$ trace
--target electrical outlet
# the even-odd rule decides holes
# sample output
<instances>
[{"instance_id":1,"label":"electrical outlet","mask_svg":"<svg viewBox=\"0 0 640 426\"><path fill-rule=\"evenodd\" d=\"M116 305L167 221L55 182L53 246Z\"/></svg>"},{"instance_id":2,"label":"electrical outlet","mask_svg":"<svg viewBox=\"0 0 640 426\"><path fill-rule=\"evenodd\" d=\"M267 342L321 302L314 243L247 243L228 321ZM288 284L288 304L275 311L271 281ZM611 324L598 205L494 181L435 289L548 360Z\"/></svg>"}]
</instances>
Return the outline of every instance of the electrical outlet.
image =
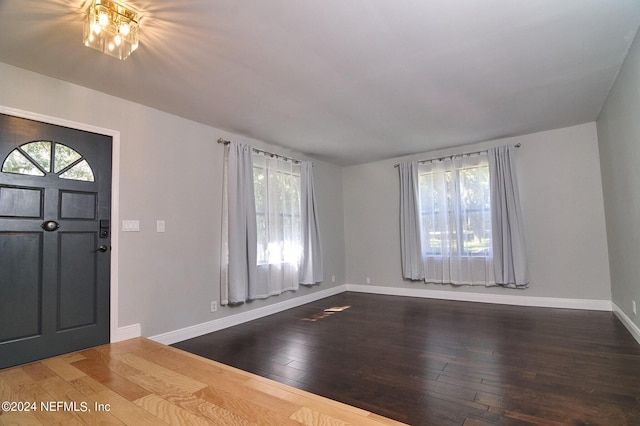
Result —
<instances>
[{"instance_id":1,"label":"electrical outlet","mask_svg":"<svg viewBox=\"0 0 640 426\"><path fill-rule=\"evenodd\" d=\"M336 282L336 278L335 275L332 275L331 280L332 283L335 283Z\"/></svg>"},{"instance_id":2,"label":"electrical outlet","mask_svg":"<svg viewBox=\"0 0 640 426\"><path fill-rule=\"evenodd\" d=\"M635 300L632 300L632 310L634 315L637 315L636 302Z\"/></svg>"},{"instance_id":3,"label":"electrical outlet","mask_svg":"<svg viewBox=\"0 0 640 426\"><path fill-rule=\"evenodd\" d=\"M371 284L371 280L370 277L367 277L366 279L366 283L369 284Z\"/></svg>"},{"instance_id":4,"label":"electrical outlet","mask_svg":"<svg viewBox=\"0 0 640 426\"><path fill-rule=\"evenodd\" d=\"M211 306L210 310L211 312L215 312L217 309L217 301L213 301L211 302Z\"/></svg>"}]
</instances>

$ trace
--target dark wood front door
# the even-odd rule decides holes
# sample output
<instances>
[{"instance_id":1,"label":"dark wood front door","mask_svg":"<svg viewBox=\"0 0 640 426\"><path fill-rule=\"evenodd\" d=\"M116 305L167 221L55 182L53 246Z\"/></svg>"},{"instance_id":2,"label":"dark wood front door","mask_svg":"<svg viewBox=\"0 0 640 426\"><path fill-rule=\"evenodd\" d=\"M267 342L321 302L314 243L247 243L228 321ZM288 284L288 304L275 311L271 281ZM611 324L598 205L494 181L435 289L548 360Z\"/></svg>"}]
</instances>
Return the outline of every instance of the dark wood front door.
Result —
<instances>
[{"instance_id":1,"label":"dark wood front door","mask_svg":"<svg viewBox=\"0 0 640 426\"><path fill-rule=\"evenodd\" d=\"M111 137L21 118L0 114L0 369L11 366L109 342L111 202Z\"/></svg>"}]
</instances>

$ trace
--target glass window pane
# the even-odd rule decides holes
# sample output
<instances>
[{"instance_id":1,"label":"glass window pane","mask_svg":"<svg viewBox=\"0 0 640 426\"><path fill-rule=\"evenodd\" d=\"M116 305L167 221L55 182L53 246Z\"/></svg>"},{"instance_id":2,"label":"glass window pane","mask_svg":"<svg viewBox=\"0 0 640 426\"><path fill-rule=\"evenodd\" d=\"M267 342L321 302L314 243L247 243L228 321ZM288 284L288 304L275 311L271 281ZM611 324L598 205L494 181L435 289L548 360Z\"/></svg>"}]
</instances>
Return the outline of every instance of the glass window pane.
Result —
<instances>
[{"instance_id":1,"label":"glass window pane","mask_svg":"<svg viewBox=\"0 0 640 426\"><path fill-rule=\"evenodd\" d=\"M266 182L264 168L254 167L253 171L254 177L254 191L256 207L256 211L261 213L265 213L265 202Z\"/></svg>"},{"instance_id":2,"label":"glass window pane","mask_svg":"<svg viewBox=\"0 0 640 426\"><path fill-rule=\"evenodd\" d=\"M467 166L463 164L453 170L437 170L433 172L422 172L419 176L421 207L422 235L423 251L425 255L438 256L491 256L491 218L489 180L489 172L487 164Z\"/></svg>"},{"instance_id":3,"label":"glass window pane","mask_svg":"<svg viewBox=\"0 0 640 426\"><path fill-rule=\"evenodd\" d=\"M74 162L81 158L80 154L74 150L64 145L60 144L55 144L54 172L57 173ZM85 178L80 180L86 180Z\"/></svg>"},{"instance_id":4,"label":"glass window pane","mask_svg":"<svg viewBox=\"0 0 640 426\"><path fill-rule=\"evenodd\" d=\"M465 219L464 240L465 254L473 256L485 256L490 254L491 242L491 234L490 211L470 211Z\"/></svg>"},{"instance_id":5,"label":"glass window pane","mask_svg":"<svg viewBox=\"0 0 640 426\"><path fill-rule=\"evenodd\" d=\"M2 170L4 172L28 175L37 176L44 176L44 173L39 169L28 159L19 151L15 148L6 159L3 165Z\"/></svg>"},{"instance_id":6,"label":"glass window pane","mask_svg":"<svg viewBox=\"0 0 640 426\"><path fill-rule=\"evenodd\" d=\"M292 168L291 163L270 157L266 158L261 155L254 155L254 188L256 207L256 217L258 238L257 251L258 256L257 264L277 264L285 262L294 263L299 261L301 251L300 180L299 168Z\"/></svg>"},{"instance_id":7,"label":"glass window pane","mask_svg":"<svg viewBox=\"0 0 640 426\"><path fill-rule=\"evenodd\" d=\"M51 142L45 141L39 141L37 142L33 142L23 145L21 148L46 171L49 172L51 171Z\"/></svg>"},{"instance_id":8,"label":"glass window pane","mask_svg":"<svg viewBox=\"0 0 640 426\"><path fill-rule=\"evenodd\" d=\"M267 247L268 243L267 238L266 222L264 214L258 213L256 218L257 232L257 264L263 264L267 263Z\"/></svg>"},{"instance_id":9,"label":"glass window pane","mask_svg":"<svg viewBox=\"0 0 640 426\"><path fill-rule=\"evenodd\" d=\"M93 182L94 180L94 176L90 166L89 165L86 160L83 160L59 176L60 178L74 180L88 181Z\"/></svg>"},{"instance_id":10,"label":"glass window pane","mask_svg":"<svg viewBox=\"0 0 640 426\"><path fill-rule=\"evenodd\" d=\"M491 242L490 205L489 176L488 166L479 166L464 169L460 171L460 195L463 237L463 254L469 256L486 256L490 254Z\"/></svg>"}]
</instances>

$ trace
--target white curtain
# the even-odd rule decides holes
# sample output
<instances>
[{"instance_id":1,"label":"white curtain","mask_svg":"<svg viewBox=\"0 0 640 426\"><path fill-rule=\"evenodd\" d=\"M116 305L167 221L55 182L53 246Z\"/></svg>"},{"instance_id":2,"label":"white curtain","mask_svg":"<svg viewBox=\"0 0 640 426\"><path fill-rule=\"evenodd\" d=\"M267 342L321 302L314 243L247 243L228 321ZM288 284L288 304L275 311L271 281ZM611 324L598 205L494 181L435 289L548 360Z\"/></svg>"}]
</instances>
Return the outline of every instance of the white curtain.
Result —
<instances>
[{"instance_id":1,"label":"white curtain","mask_svg":"<svg viewBox=\"0 0 640 426\"><path fill-rule=\"evenodd\" d=\"M299 280L300 284L314 284L323 281L323 261L321 247L321 243L315 194L313 175L313 166L311 162L307 161L301 161L301 203L303 250L302 258L300 268Z\"/></svg>"},{"instance_id":2,"label":"white curtain","mask_svg":"<svg viewBox=\"0 0 640 426\"><path fill-rule=\"evenodd\" d=\"M223 199L223 240L221 266L221 305L241 303L256 297L257 292L256 285L257 280L256 259L256 214L254 198L254 184L252 158L252 149L248 145L231 142L226 151L227 158L225 170L225 191Z\"/></svg>"},{"instance_id":3,"label":"white curtain","mask_svg":"<svg viewBox=\"0 0 640 426\"><path fill-rule=\"evenodd\" d=\"M299 277L299 266L302 255L302 237L300 191L300 165L285 159L254 153L253 161L254 165L257 232L257 274L255 298L263 298L280 294L285 291L298 289Z\"/></svg>"},{"instance_id":4,"label":"white curtain","mask_svg":"<svg viewBox=\"0 0 640 426\"><path fill-rule=\"evenodd\" d=\"M446 283L458 285L491 285L495 283L491 244L491 218L489 202L489 174L486 154L455 157L429 162L420 166L419 176L422 229L422 246L425 276L425 281L435 283Z\"/></svg>"},{"instance_id":5,"label":"white curtain","mask_svg":"<svg viewBox=\"0 0 640 426\"><path fill-rule=\"evenodd\" d=\"M488 154L491 177L491 207L493 218L493 244L495 275L496 282L501 285L513 287L525 287L529 284L528 270L526 258L522 215L519 198L519 194L514 163L512 159L512 149L508 146L502 146L488 149Z\"/></svg>"},{"instance_id":6,"label":"white curtain","mask_svg":"<svg viewBox=\"0 0 640 426\"><path fill-rule=\"evenodd\" d=\"M400 177L400 217L401 257L403 278L413 280L423 280L425 277L422 256L420 212L418 170L418 161L401 163L398 165Z\"/></svg>"}]
</instances>

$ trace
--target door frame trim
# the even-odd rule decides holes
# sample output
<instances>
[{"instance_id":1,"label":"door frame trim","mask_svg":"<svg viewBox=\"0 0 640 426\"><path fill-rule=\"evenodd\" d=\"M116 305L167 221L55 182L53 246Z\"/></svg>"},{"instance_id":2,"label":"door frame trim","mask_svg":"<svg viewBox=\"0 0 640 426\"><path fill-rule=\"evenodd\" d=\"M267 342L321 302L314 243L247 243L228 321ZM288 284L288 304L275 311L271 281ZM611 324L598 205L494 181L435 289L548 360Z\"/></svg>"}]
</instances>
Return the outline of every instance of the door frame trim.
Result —
<instances>
[{"instance_id":1,"label":"door frame trim","mask_svg":"<svg viewBox=\"0 0 640 426\"><path fill-rule=\"evenodd\" d=\"M112 225L111 244L112 248L111 255L110 278L110 339L111 343L141 336L141 331L140 323L119 328L118 316L119 296L118 289L119 267L119 195L120 181L119 177L120 161L120 132L116 130L105 128L83 123L0 105L0 113L50 124L63 126L78 130L91 132L112 137L112 166L111 189L111 221Z\"/></svg>"}]
</instances>

